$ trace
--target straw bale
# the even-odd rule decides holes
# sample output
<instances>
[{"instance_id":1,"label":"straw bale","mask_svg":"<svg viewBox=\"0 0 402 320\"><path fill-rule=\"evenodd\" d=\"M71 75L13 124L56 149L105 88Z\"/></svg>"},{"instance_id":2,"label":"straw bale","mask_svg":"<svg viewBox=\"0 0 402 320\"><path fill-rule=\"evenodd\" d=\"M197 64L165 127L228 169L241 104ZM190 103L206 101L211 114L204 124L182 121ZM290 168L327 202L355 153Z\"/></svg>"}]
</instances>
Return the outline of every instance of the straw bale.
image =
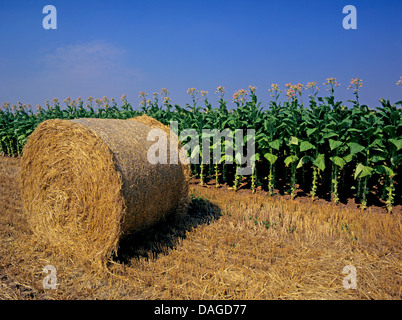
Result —
<instances>
[{"instance_id":1,"label":"straw bale","mask_svg":"<svg viewBox=\"0 0 402 320\"><path fill-rule=\"evenodd\" d=\"M74 120L47 120L40 124L27 141L22 158L20 180L24 214L33 232L49 244L60 250L88 259L105 261L118 247L119 240L126 235L143 229L159 221L168 215L176 212L185 213L188 201L188 180L182 166L177 164L151 164L147 159L147 150L153 142L147 141L148 132L153 128L137 121L106 119L76 119Z\"/></svg>"}]
</instances>

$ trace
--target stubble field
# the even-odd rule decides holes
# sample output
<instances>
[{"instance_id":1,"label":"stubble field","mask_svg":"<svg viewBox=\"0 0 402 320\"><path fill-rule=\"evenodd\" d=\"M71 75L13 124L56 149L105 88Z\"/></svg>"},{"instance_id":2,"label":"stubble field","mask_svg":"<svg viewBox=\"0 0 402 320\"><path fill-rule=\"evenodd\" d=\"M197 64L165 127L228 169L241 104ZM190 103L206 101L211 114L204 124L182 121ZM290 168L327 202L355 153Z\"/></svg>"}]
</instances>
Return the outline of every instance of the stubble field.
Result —
<instances>
[{"instance_id":1,"label":"stubble field","mask_svg":"<svg viewBox=\"0 0 402 320\"><path fill-rule=\"evenodd\" d=\"M204 187L192 184L190 188L192 200L188 215L180 218L171 217L150 229L123 240L117 255L108 262L107 268L102 270L51 251L34 240L22 212L18 180L19 158L0 157L0 299L243 299L402 299L402 262L401 258L402 230L402 216L398 210L391 215L379 210L367 210L363 212L356 207L321 203L315 204L298 199L292 200L282 196L269 197L263 192L235 192L224 188ZM46 276L42 269L48 265L55 266L57 273L57 289L44 289L43 280ZM356 289L345 289L342 282L347 275L342 273L344 266L353 266L356 271Z\"/></svg>"}]
</instances>

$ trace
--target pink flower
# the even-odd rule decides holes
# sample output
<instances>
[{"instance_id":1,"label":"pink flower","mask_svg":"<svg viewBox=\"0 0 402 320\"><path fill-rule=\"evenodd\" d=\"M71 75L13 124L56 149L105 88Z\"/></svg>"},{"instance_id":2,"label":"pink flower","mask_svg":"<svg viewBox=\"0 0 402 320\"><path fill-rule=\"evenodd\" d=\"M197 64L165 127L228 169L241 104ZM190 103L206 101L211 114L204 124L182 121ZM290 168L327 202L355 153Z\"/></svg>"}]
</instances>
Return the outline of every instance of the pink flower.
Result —
<instances>
[{"instance_id":1,"label":"pink flower","mask_svg":"<svg viewBox=\"0 0 402 320\"><path fill-rule=\"evenodd\" d=\"M192 95L194 95L198 93L200 91L196 91L196 88L190 88L187 90L187 94Z\"/></svg>"},{"instance_id":2,"label":"pink flower","mask_svg":"<svg viewBox=\"0 0 402 320\"><path fill-rule=\"evenodd\" d=\"M250 93L253 94L255 93L256 89L256 87L255 86L251 86L250 84L249 89Z\"/></svg>"},{"instance_id":3,"label":"pink flower","mask_svg":"<svg viewBox=\"0 0 402 320\"><path fill-rule=\"evenodd\" d=\"M317 82L315 81L313 82L308 82L306 88L307 89L315 87L317 84Z\"/></svg>"},{"instance_id":4,"label":"pink flower","mask_svg":"<svg viewBox=\"0 0 402 320\"><path fill-rule=\"evenodd\" d=\"M218 90L214 93L217 93L219 96L222 101L223 99L223 97L225 93L226 92L224 87L220 86L218 86L217 89Z\"/></svg>"},{"instance_id":5,"label":"pink flower","mask_svg":"<svg viewBox=\"0 0 402 320\"><path fill-rule=\"evenodd\" d=\"M308 96L312 96L316 96L316 95L320 89L317 86L317 82L315 81L311 82L308 82L306 87L306 91L308 89L310 89L312 93L313 94Z\"/></svg>"},{"instance_id":6,"label":"pink flower","mask_svg":"<svg viewBox=\"0 0 402 320\"><path fill-rule=\"evenodd\" d=\"M279 91L279 85L277 84L271 84L271 89L268 89L269 92L278 91Z\"/></svg>"},{"instance_id":7,"label":"pink flower","mask_svg":"<svg viewBox=\"0 0 402 320\"><path fill-rule=\"evenodd\" d=\"M241 89L239 90L233 94L233 102L238 103L244 104L245 100L246 102L247 91L243 89Z\"/></svg>"},{"instance_id":8,"label":"pink flower","mask_svg":"<svg viewBox=\"0 0 402 320\"><path fill-rule=\"evenodd\" d=\"M218 86L217 89L216 93L222 93L226 91L224 90L225 88L221 86Z\"/></svg>"},{"instance_id":9,"label":"pink flower","mask_svg":"<svg viewBox=\"0 0 402 320\"><path fill-rule=\"evenodd\" d=\"M353 88L354 92L358 92L358 90L362 87L363 83L363 81L361 79L357 78L356 79L352 79L349 86L346 88L349 89Z\"/></svg>"},{"instance_id":10,"label":"pink flower","mask_svg":"<svg viewBox=\"0 0 402 320\"><path fill-rule=\"evenodd\" d=\"M290 89L286 90L286 94L289 100L290 99L294 99L296 95L296 92L294 88L293 87L289 87L289 88Z\"/></svg>"},{"instance_id":11,"label":"pink flower","mask_svg":"<svg viewBox=\"0 0 402 320\"><path fill-rule=\"evenodd\" d=\"M332 78L327 78L327 82L324 82L323 85L325 85L329 88L325 90L332 92L331 93L331 95L332 97L334 93L334 89L340 85L341 84L337 83L336 78L330 77Z\"/></svg>"}]
</instances>

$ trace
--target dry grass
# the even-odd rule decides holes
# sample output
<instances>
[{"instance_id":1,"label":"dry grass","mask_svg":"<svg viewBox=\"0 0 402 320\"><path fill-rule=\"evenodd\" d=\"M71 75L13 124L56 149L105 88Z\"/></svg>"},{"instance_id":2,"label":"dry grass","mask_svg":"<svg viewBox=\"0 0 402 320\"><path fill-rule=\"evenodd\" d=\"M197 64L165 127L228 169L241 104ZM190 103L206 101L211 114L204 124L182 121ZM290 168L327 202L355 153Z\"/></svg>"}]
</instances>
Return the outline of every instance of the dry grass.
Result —
<instances>
[{"instance_id":1,"label":"dry grass","mask_svg":"<svg viewBox=\"0 0 402 320\"><path fill-rule=\"evenodd\" d=\"M39 244L27 246L30 233L21 211L21 204L15 179L18 169L18 160L0 158L0 202L1 206L0 219L0 299L275 299L401 299L402 288L401 237L401 215L389 215L342 209L332 206L320 206L258 195L242 194L193 186L190 191L194 195L188 216L173 217L143 233L135 235L123 241L116 257L108 262L108 271L98 272L85 263L79 264L56 255ZM59 286L57 290L44 290L42 284L44 275L42 268L49 264L56 266ZM345 290L341 283L345 276L342 272L344 265L354 265L357 271L357 289Z\"/></svg>"}]
</instances>

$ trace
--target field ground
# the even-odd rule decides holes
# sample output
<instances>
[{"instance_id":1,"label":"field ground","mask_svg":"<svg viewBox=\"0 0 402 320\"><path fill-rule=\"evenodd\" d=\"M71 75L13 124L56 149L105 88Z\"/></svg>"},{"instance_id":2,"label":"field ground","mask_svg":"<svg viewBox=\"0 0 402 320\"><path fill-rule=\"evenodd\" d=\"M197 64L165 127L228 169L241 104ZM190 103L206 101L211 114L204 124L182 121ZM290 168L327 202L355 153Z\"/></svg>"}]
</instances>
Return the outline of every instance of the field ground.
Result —
<instances>
[{"instance_id":1,"label":"field ground","mask_svg":"<svg viewBox=\"0 0 402 320\"><path fill-rule=\"evenodd\" d=\"M253 195L243 190L237 191L191 185L192 202L187 217L172 217L148 230L122 240L119 252L108 264L108 268L101 271L83 262L78 262L46 249L39 242L35 242L22 214L18 183L19 159L0 157L0 299L254 299L402 299L402 216L399 206L394 214L386 214L374 208L362 212L352 203L333 206L322 200L312 204L305 198L290 200L283 196L268 197L262 192ZM57 290L44 290L43 283L44 275L43 268L47 265L54 265L57 271ZM357 289L344 289L342 284L345 276L342 271L347 264L356 267Z\"/></svg>"}]
</instances>

